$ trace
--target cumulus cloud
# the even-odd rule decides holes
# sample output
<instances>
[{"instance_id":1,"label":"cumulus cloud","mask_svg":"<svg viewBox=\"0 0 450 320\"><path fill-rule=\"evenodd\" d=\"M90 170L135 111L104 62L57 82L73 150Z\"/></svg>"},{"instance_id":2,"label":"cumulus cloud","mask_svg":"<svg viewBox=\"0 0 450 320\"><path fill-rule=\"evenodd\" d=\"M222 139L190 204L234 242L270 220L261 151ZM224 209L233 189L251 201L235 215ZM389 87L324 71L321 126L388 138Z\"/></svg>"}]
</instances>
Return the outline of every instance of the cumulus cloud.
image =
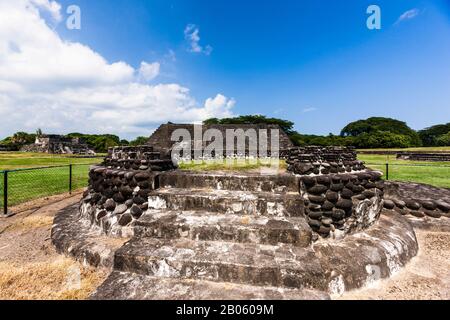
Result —
<instances>
[{"instance_id":1,"label":"cumulus cloud","mask_svg":"<svg viewBox=\"0 0 450 320\"><path fill-rule=\"evenodd\" d=\"M19 130L32 131L39 127L48 132L61 132L80 131L90 133L110 132L129 137L137 135L150 135L150 128L155 128L159 123L168 121L181 122L196 122L211 117L227 117L232 115L232 108L235 102L220 94L201 105L190 95L189 89L177 84L159 84L151 85L145 82L155 79L160 71L160 64L144 62L136 69L122 61L111 63L89 47L80 43L64 41L58 34L51 29L41 15L44 10L55 18L60 10L59 4L54 1L42 0L0 0L0 118L9 120L3 122L0 128L0 136L5 136Z\"/></svg>"},{"instance_id":2,"label":"cumulus cloud","mask_svg":"<svg viewBox=\"0 0 450 320\"><path fill-rule=\"evenodd\" d=\"M58 21L58 22L62 20L61 11L61 5L55 1L43 0L31 0L31 3L35 5L36 7L41 8L49 12L53 18L54 20Z\"/></svg>"},{"instance_id":3,"label":"cumulus cloud","mask_svg":"<svg viewBox=\"0 0 450 320\"><path fill-rule=\"evenodd\" d=\"M398 24L404 21L412 19L416 17L420 14L420 10L416 8L409 10L403 13L398 19L396 23L397 24Z\"/></svg>"},{"instance_id":4,"label":"cumulus cloud","mask_svg":"<svg viewBox=\"0 0 450 320\"><path fill-rule=\"evenodd\" d=\"M204 107L205 116L223 112L224 111L227 113L231 114L231 110L234 106L235 104L235 100L233 99L229 99L223 95L222 94L218 94L215 98L208 98L205 103L205 109Z\"/></svg>"},{"instance_id":5,"label":"cumulus cloud","mask_svg":"<svg viewBox=\"0 0 450 320\"><path fill-rule=\"evenodd\" d=\"M139 75L143 80L148 81L152 80L158 76L160 71L160 63L157 62L153 63L142 62L139 71Z\"/></svg>"},{"instance_id":6,"label":"cumulus cloud","mask_svg":"<svg viewBox=\"0 0 450 320\"><path fill-rule=\"evenodd\" d=\"M204 47L200 45L200 43L199 28L194 24L190 24L188 25L187 25L184 31L185 38L189 43L190 46L189 51L195 53L203 53L206 55L210 55L213 49L210 45L208 45Z\"/></svg>"}]
</instances>

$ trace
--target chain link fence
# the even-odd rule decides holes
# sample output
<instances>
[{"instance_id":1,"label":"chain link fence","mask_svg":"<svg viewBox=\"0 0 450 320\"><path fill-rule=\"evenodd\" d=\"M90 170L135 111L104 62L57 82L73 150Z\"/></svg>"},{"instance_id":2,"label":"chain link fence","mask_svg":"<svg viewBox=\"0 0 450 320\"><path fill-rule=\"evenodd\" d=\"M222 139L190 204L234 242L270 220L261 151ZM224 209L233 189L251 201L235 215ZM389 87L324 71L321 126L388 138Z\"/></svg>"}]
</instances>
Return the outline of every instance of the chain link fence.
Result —
<instances>
[{"instance_id":1,"label":"chain link fence","mask_svg":"<svg viewBox=\"0 0 450 320\"><path fill-rule=\"evenodd\" d=\"M2 214L8 214L8 208L25 202L44 197L73 191L87 186L88 182L88 175L91 164L73 164L69 165L35 168L0 171L0 208Z\"/></svg>"},{"instance_id":2,"label":"chain link fence","mask_svg":"<svg viewBox=\"0 0 450 320\"><path fill-rule=\"evenodd\" d=\"M91 164L73 164L68 165L37 168L0 171L0 214L8 214L8 208L32 200L44 197L73 191L87 186L88 182L88 175ZM391 180L429 184L439 187L450 188L450 165L418 164L365 163L369 168L382 171L386 180Z\"/></svg>"}]
</instances>

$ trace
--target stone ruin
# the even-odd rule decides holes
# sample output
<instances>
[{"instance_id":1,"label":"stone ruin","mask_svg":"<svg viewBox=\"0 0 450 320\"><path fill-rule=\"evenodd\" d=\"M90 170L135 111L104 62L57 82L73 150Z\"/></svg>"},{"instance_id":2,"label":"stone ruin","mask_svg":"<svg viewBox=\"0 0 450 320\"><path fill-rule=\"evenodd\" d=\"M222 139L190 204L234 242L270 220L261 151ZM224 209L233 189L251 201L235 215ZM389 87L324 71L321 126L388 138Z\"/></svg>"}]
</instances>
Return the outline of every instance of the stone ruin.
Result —
<instances>
[{"instance_id":1,"label":"stone ruin","mask_svg":"<svg viewBox=\"0 0 450 320\"><path fill-rule=\"evenodd\" d=\"M399 152L396 154L396 158L401 160L420 161L446 162L450 162L450 153L448 152Z\"/></svg>"},{"instance_id":2,"label":"stone ruin","mask_svg":"<svg viewBox=\"0 0 450 320\"><path fill-rule=\"evenodd\" d=\"M157 151L167 154L177 143L172 140L172 136L176 130L184 129L192 139L191 144L192 153L191 158L194 158L194 153L196 149L204 150L209 144L203 140L204 136L200 134L196 134L196 129L203 133L208 130L212 131L216 131L220 133L222 137L227 137L227 130L241 130L247 133L251 131L256 134L260 133L262 131L266 133L267 137L267 151L270 157L270 155L272 136L272 130L276 130L278 134L277 140L280 150L286 150L294 146L288 135L283 131L279 125L263 124L219 125L214 124L210 125L176 124L168 123L160 126L152 135L148 141L148 145L150 145ZM259 150L258 145L254 146L250 143L249 138L247 137L244 154L238 154L238 150L230 150L237 156L248 156L253 150L253 153L258 154ZM226 157L226 142L224 138L223 145L224 155L214 155L215 158Z\"/></svg>"},{"instance_id":3,"label":"stone ruin","mask_svg":"<svg viewBox=\"0 0 450 320\"><path fill-rule=\"evenodd\" d=\"M380 173L366 168L352 148L322 147L295 148L291 145L279 152L289 165L286 173L262 174L251 172L202 172L177 170L166 151L171 146L161 144L136 147L120 147L111 149L102 164L92 167L89 174L89 185L79 205L62 211L57 215L52 233L52 241L59 251L96 266L108 266L113 272L93 295L92 299L321 299L370 284L397 272L419 251L414 231L407 219L393 210L393 200L384 200L387 190ZM109 238L127 238L127 242L119 248L105 250L100 243L105 241L92 240L93 234ZM425 208L450 211L449 206L420 202ZM402 204L400 198L396 198L395 205Z\"/></svg>"},{"instance_id":4,"label":"stone ruin","mask_svg":"<svg viewBox=\"0 0 450 320\"><path fill-rule=\"evenodd\" d=\"M17 150L16 147L8 145L1 145L0 143L0 152L6 152L15 151Z\"/></svg>"},{"instance_id":5,"label":"stone ruin","mask_svg":"<svg viewBox=\"0 0 450 320\"><path fill-rule=\"evenodd\" d=\"M89 155L95 155L95 152L89 148L82 138L70 138L60 135L42 135L37 137L34 144L23 146L20 151L25 152L34 152L54 154L66 154Z\"/></svg>"}]
</instances>

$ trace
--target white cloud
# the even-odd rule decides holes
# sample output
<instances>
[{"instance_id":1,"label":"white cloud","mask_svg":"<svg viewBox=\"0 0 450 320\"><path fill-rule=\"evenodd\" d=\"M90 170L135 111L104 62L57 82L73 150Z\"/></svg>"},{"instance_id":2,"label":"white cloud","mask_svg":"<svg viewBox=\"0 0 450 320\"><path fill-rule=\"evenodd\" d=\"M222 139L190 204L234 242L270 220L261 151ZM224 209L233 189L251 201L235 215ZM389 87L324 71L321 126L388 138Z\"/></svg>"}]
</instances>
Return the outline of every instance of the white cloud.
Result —
<instances>
[{"instance_id":1,"label":"white cloud","mask_svg":"<svg viewBox=\"0 0 450 320\"><path fill-rule=\"evenodd\" d=\"M397 24L398 24L404 21L412 19L416 17L420 14L420 10L416 8L409 10L403 13L398 19L396 23Z\"/></svg>"},{"instance_id":2,"label":"white cloud","mask_svg":"<svg viewBox=\"0 0 450 320\"><path fill-rule=\"evenodd\" d=\"M160 63L157 62L153 63L142 62L139 71L139 75L143 80L148 81L152 80L158 76L160 71Z\"/></svg>"},{"instance_id":3,"label":"white cloud","mask_svg":"<svg viewBox=\"0 0 450 320\"><path fill-rule=\"evenodd\" d=\"M318 109L314 107L306 107L308 108L304 108L302 111L303 113L307 113L316 111Z\"/></svg>"},{"instance_id":4,"label":"white cloud","mask_svg":"<svg viewBox=\"0 0 450 320\"><path fill-rule=\"evenodd\" d=\"M169 49L168 53L164 55L164 58L167 59L172 62L176 62L177 59L176 54L172 49Z\"/></svg>"},{"instance_id":5,"label":"white cloud","mask_svg":"<svg viewBox=\"0 0 450 320\"><path fill-rule=\"evenodd\" d=\"M3 122L0 128L0 136L3 137L19 130L32 131L39 127L48 132L62 132L80 131L88 133L109 132L129 137L151 134L150 128L155 128L159 123L168 121L181 122L196 122L211 117L227 117L233 115L231 110L235 102L220 94L213 98L207 99L204 105L199 105L191 95L188 89L178 84L161 84L151 85L142 81L153 80L159 73L160 63L142 62L138 70L123 61L111 63L87 46L80 43L65 41L47 25L46 21L41 17L39 9L44 9L51 12L59 12L60 5L53 1L35 0L0 0L0 118L9 120Z\"/></svg>"},{"instance_id":6,"label":"white cloud","mask_svg":"<svg viewBox=\"0 0 450 320\"><path fill-rule=\"evenodd\" d=\"M199 28L195 25L194 24L191 24L187 25L184 31L185 38L189 43L190 46L189 51L195 53L203 53L206 55L210 55L213 49L210 45L203 47L200 44Z\"/></svg>"},{"instance_id":7,"label":"white cloud","mask_svg":"<svg viewBox=\"0 0 450 320\"><path fill-rule=\"evenodd\" d=\"M204 113L205 111L205 117L210 117L210 115L213 115L217 113L223 113L224 111L229 114L232 114L231 110L234 106L235 104L235 100L233 99L229 99L223 95L222 94L218 94L215 98L208 98L205 102L205 107L203 111Z\"/></svg>"},{"instance_id":8,"label":"white cloud","mask_svg":"<svg viewBox=\"0 0 450 320\"><path fill-rule=\"evenodd\" d=\"M47 11L50 13L54 20L58 21L58 22L62 20L61 12L61 5L55 1L43 0L31 0L31 3L35 5L36 7Z\"/></svg>"}]
</instances>

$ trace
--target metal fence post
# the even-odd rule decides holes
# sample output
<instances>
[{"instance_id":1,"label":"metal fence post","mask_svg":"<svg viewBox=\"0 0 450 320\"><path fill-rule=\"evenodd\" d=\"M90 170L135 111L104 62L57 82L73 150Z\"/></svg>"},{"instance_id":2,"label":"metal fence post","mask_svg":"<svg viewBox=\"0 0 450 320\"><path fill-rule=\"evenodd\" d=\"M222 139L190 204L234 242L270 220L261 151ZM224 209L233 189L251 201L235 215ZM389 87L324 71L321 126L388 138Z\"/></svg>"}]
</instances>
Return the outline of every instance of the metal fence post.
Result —
<instances>
[{"instance_id":1,"label":"metal fence post","mask_svg":"<svg viewBox=\"0 0 450 320\"><path fill-rule=\"evenodd\" d=\"M389 163L386 163L386 180L389 180Z\"/></svg>"},{"instance_id":2,"label":"metal fence post","mask_svg":"<svg viewBox=\"0 0 450 320\"><path fill-rule=\"evenodd\" d=\"M69 194L72 194L72 164L70 164L69 167Z\"/></svg>"},{"instance_id":3,"label":"metal fence post","mask_svg":"<svg viewBox=\"0 0 450 320\"><path fill-rule=\"evenodd\" d=\"M4 195L4 199L3 203L4 207L4 215L7 216L8 214L8 171L4 171L4 183L3 187L4 189L3 191Z\"/></svg>"}]
</instances>

